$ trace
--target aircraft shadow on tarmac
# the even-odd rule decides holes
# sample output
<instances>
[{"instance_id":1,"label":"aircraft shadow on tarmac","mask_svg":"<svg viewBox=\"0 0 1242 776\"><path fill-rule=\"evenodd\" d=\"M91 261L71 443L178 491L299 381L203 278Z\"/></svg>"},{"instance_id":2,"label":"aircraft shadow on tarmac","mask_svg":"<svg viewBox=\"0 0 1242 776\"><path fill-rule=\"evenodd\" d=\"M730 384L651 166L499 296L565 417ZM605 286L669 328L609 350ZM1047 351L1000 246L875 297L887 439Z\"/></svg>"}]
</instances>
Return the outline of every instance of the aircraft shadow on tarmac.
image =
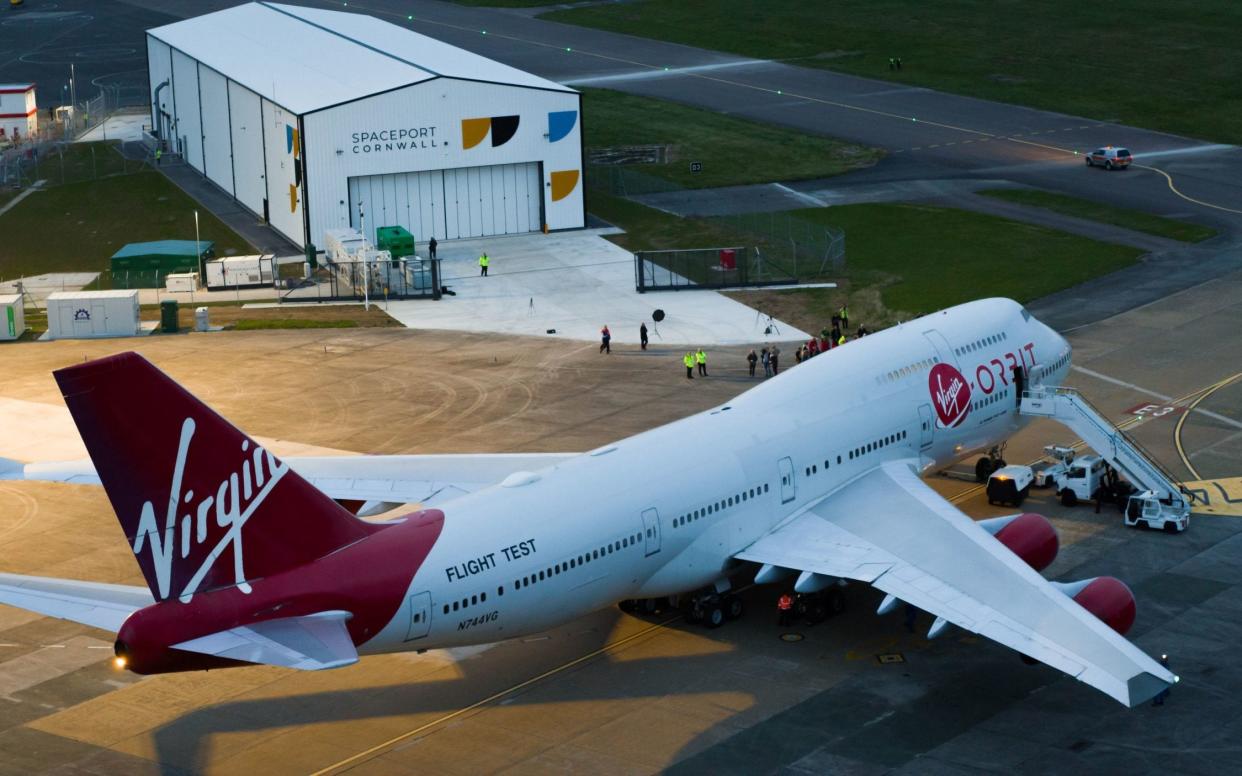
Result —
<instances>
[{"instance_id":1,"label":"aircraft shadow on tarmac","mask_svg":"<svg viewBox=\"0 0 1242 776\"><path fill-rule=\"evenodd\" d=\"M691 697L714 693L761 693L783 684L774 695L795 704L784 711L770 699L753 711L739 711L690 739L668 762L708 757L714 772L738 769L737 753L711 746L742 734L736 745L746 749L764 743L748 755L767 765L793 760L828 741L844 744L856 737L864 750L884 726L862 724L901 707L902 721L943 717L946 707L958 708L964 692L990 698L962 718L963 726L1019 700L1061 676L1045 666L1024 667L1010 650L962 633L930 643L922 638L931 619L922 614L912 636L898 614L878 619L873 612L881 597L875 591L861 587L847 590L849 607L843 615L812 625L802 622L788 629L776 628L775 587L746 592L749 611L741 620L714 631L680 620L664 626L719 642L722 649L705 654L617 660L611 653L595 659L609 662L606 670L574 668L572 682L553 678L503 698L507 707L517 704L570 704L591 701L656 699L672 692ZM165 773L208 770L213 736L315 724L380 719L413 714L448 714L605 645L623 614L607 608L571 624L570 633L590 632L587 640L575 639L572 651L522 650L521 656L495 649L456 662L461 678L226 702L195 709L155 730L152 736L159 765ZM1105 714L1116 703L1085 688L1075 686L1074 704ZM920 655L919 662L877 667L876 651ZM931 743L925 734L897 749L913 756ZM828 668L834 679L805 675L833 657L841 661ZM793 646L777 638L785 631L804 633L806 639ZM354 750L340 753L341 760L378 743L360 740ZM769 670L773 660L783 666L779 676ZM768 739L785 741L777 752ZM940 722L936 729L961 732ZM509 672L497 672L498 664L510 666ZM668 617L643 618L655 624Z\"/></svg>"}]
</instances>

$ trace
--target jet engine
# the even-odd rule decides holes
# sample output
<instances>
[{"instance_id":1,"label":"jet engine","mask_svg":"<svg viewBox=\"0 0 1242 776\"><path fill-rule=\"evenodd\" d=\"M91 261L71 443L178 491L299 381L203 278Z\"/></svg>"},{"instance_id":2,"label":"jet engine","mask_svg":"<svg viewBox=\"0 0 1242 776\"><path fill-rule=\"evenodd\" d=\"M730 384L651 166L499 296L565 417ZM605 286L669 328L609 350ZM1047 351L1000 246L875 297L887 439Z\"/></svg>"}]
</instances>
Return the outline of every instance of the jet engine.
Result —
<instances>
[{"instance_id":1,"label":"jet engine","mask_svg":"<svg viewBox=\"0 0 1242 776\"><path fill-rule=\"evenodd\" d=\"M1133 625L1136 615L1136 605L1134 596L1126 584L1114 577L1097 577L1091 579L1068 583L1053 582L1052 584L1088 611L1122 635L1126 634Z\"/></svg>"},{"instance_id":2,"label":"jet engine","mask_svg":"<svg viewBox=\"0 0 1242 776\"><path fill-rule=\"evenodd\" d=\"M983 520L978 523L1010 550L1035 570L1040 571L1050 565L1056 557L1059 547L1059 540L1055 529L1045 516L1035 513L1023 513L1016 515Z\"/></svg>"}]
</instances>

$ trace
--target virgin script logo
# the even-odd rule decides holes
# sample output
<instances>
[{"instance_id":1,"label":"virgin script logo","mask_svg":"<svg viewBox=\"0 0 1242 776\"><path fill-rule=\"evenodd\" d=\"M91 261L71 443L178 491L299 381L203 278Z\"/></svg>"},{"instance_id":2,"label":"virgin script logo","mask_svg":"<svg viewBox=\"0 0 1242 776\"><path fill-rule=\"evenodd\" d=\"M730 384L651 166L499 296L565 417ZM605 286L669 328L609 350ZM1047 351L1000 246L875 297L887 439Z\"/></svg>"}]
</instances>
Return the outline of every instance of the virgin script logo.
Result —
<instances>
[{"instance_id":1,"label":"virgin script logo","mask_svg":"<svg viewBox=\"0 0 1242 776\"><path fill-rule=\"evenodd\" d=\"M949 364L939 363L932 367L929 376L929 389L941 428L951 428L961 424L967 415L970 407L970 386L958 370Z\"/></svg>"},{"instance_id":2,"label":"virgin script logo","mask_svg":"<svg viewBox=\"0 0 1242 776\"><path fill-rule=\"evenodd\" d=\"M148 548L157 580L159 601L169 598L173 566L176 561L188 558L193 550L209 541L209 518L214 518L215 527L225 530L208 553L195 573L178 594L181 603L189 602L217 561L227 550L232 549L234 582L243 593L251 593L244 570L243 527L271 492L276 483L289 471L289 467L257 444L251 454L249 440L243 440L241 447L243 457L240 470L231 473L190 509L195 497L193 489L183 492L188 455L197 424L191 417L183 421L168 497L164 527L159 529L153 501L144 502L132 552L138 555ZM179 518L177 514L185 504L188 512Z\"/></svg>"}]
</instances>

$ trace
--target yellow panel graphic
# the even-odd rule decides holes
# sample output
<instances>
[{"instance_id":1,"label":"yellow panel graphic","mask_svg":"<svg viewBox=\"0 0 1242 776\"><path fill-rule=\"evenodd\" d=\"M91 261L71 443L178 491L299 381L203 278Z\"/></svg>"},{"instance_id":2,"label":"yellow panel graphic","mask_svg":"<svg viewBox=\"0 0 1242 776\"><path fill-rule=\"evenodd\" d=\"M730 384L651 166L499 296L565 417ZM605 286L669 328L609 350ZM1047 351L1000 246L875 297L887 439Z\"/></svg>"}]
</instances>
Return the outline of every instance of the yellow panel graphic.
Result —
<instances>
[{"instance_id":1,"label":"yellow panel graphic","mask_svg":"<svg viewBox=\"0 0 1242 776\"><path fill-rule=\"evenodd\" d=\"M551 191L551 197L552 201L558 201L565 198L575 189L579 179L579 170L568 170L566 171L554 171L550 173Z\"/></svg>"},{"instance_id":2,"label":"yellow panel graphic","mask_svg":"<svg viewBox=\"0 0 1242 776\"><path fill-rule=\"evenodd\" d=\"M462 140L462 144L463 150L467 150L477 145L487 137L491 124L491 118L474 118L461 120Z\"/></svg>"},{"instance_id":3,"label":"yellow panel graphic","mask_svg":"<svg viewBox=\"0 0 1242 776\"><path fill-rule=\"evenodd\" d=\"M289 184L290 210L291 213L296 213L298 201L297 196L298 191L297 186L293 184Z\"/></svg>"},{"instance_id":4,"label":"yellow panel graphic","mask_svg":"<svg viewBox=\"0 0 1242 776\"><path fill-rule=\"evenodd\" d=\"M294 159L300 158L300 142L299 131L297 128L293 128L292 134L293 152Z\"/></svg>"}]
</instances>

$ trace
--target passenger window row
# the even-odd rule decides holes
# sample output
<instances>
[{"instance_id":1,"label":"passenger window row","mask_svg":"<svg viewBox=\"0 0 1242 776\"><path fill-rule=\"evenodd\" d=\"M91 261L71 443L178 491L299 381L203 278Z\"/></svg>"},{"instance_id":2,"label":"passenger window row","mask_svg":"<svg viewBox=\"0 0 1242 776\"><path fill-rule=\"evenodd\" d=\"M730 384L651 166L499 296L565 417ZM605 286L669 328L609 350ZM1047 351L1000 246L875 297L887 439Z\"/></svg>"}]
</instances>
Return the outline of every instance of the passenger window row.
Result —
<instances>
[{"instance_id":1,"label":"passenger window row","mask_svg":"<svg viewBox=\"0 0 1242 776\"><path fill-rule=\"evenodd\" d=\"M451 611L455 612L468 607L480 604L486 602L487 598L486 591L457 601L453 601L451 605L447 603L443 605L443 611L446 615ZM499 588L497 592L503 596L503 588Z\"/></svg>"},{"instance_id":2,"label":"passenger window row","mask_svg":"<svg viewBox=\"0 0 1242 776\"><path fill-rule=\"evenodd\" d=\"M972 403L972 409L977 410L1001 400L1007 395L1008 387L1000 389L978 401Z\"/></svg>"},{"instance_id":3,"label":"passenger window row","mask_svg":"<svg viewBox=\"0 0 1242 776\"><path fill-rule=\"evenodd\" d=\"M860 458L864 455L881 449L906 439L907 435L907 431L903 430L886 436L876 441L862 445L850 451L848 455L850 460Z\"/></svg>"},{"instance_id":4,"label":"passenger window row","mask_svg":"<svg viewBox=\"0 0 1242 776\"><path fill-rule=\"evenodd\" d=\"M632 546L639 544L643 537L643 533L636 533L575 556L546 568L515 580L513 587L515 591L549 579ZM647 529L648 535L653 535L652 529Z\"/></svg>"},{"instance_id":5,"label":"passenger window row","mask_svg":"<svg viewBox=\"0 0 1242 776\"><path fill-rule=\"evenodd\" d=\"M738 494L724 498L714 503L675 518L672 523L674 528L683 526L720 511L740 504L768 492L770 484L764 484L745 490Z\"/></svg>"},{"instance_id":6,"label":"passenger window row","mask_svg":"<svg viewBox=\"0 0 1242 776\"><path fill-rule=\"evenodd\" d=\"M1007 335L1004 331L999 333L987 336L969 344L955 349L956 355L961 356L1007 340Z\"/></svg>"},{"instance_id":7,"label":"passenger window row","mask_svg":"<svg viewBox=\"0 0 1242 776\"><path fill-rule=\"evenodd\" d=\"M938 356L926 359L923 359L912 364L898 368L883 374L877 377L877 383L888 382L894 382L930 369L933 366L939 362Z\"/></svg>"}]
</instances>

